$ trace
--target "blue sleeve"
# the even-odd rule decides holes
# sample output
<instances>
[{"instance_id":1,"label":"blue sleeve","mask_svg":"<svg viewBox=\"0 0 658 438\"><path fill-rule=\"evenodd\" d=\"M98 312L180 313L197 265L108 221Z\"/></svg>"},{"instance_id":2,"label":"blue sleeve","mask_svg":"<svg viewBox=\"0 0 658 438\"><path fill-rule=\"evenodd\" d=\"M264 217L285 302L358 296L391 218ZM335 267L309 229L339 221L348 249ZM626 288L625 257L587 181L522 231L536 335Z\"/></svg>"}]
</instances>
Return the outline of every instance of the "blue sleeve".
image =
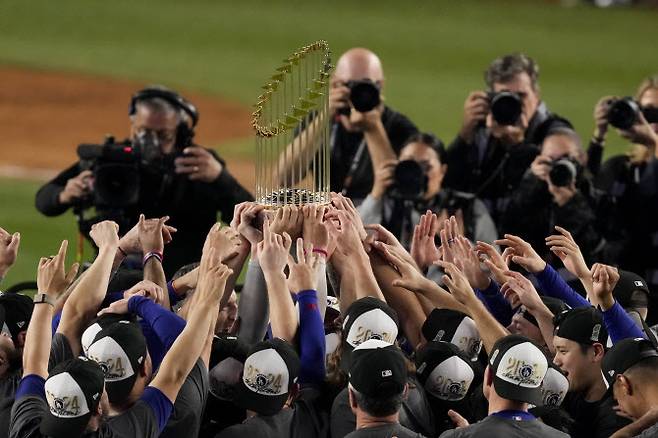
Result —
<instances>
[{"instance_id":1,"label":"blue sleeve","mask_svg":"<svg viewBox=\"0 0 658 438\"><path fill-rule=\"evenodd\" d=\"M628 338L647 338L643 332L626 312L619 303L615 301L614 305L606 311L602 311L604 323L613 344Z\"/></svg>"},{"instance_id":2,"label":"blue sleeve","mask_svg":"<svg viewBox=\"0 0 658 438\"><path fill-rule=\"evenodd\" d=\"M560 299L573 308L580 307L590 307L592 303L590 303L567 284L551 266L547 263L545 268L542 272L535 274L540 290L540 294Z\"/></svg>"},{"instance_id":3,"label":"blue sleeve","mask_svg":"<svg viewBox=\"0 0 658 438\"><path fill-rule=\"evenodd\" d=\"M510 304L500 292L499 286L494 281L490 281L489 286L483 290L475 289L476 296L484 303L486 307L499 323L506 327L511 323L514 312Z\"/></svg>"},{"instance_id":4,"label":"blue sleeve","mask_svg":"<svg viewBox=\"0 0 658 438\"><path fill-rule=\"evenodd\" d=\"M54 315L51 323L52 325L52 336L54 336L57 330L59 324L61 320L62 313L61 311Z\"/></svg>"},{"instance_id":5,"label":"blue sleeve","mask_svg":"<svg viewBox=\"0 0 658 438\"><path fill-rule=\"evenodd\" d=\"M139 323L146 341L148 351L151 358L153 372L157 371L167 352L167 348L162 343L155 332L146 320L140 318Z\"/></svg>"},{"instance_id":6,"label":"blue sleeve","mask_svg":"<svg viewBox=\"0 0 658 438\"><path fill-rule=\"evenodd\" d=\"M130 312L138 314L152 329L166 350L168 350L183 330L185 326L185 321L174 313L163 308L146 297L140 296L132 296L128 301L128 308Z\"/></svg>"},{"instance_id":7,"label":"blue sleeve","mask_svg":"<svg viewBox=\"0 0 658 438\"><path fill-rule=\"evenodd\" d=\"M112 303L120 300L124 298L124 292L126 291L119 291L117 292L107 293L101 305L101 308L105 308L110 306Z\"/></svg>"},{"instance_id":8,"label":"blue sleeve","mask_svg":"<svg viewBox=\"0 0 658 438\"><path fill-rule=\"evenodd\" d=\"M172 306L183 300L185 297L185 295L178 295L175 290L173 286L173 281L169 281L168 283L167 281L167 288L170 304Z\"/></svg>"},{"instance_id":9,"label":"blue sleeve","mask_svg":"<svg viewBox=\"0 0 658 438\"><path fill-rule=\"evenodd\" d=\"M325 357L326 345L323 320L320 315L316 290L305 290L297 294L299 306L300 320L299 338L300 340L300 359L301 365L299 379L301 384L321 384L325 378Z\"/></svg>"},{"instance_id":10,"label":"blue sleeve","mask_svg":"<svg viewBox=\"0 0 658 438\"><path fill-rule=\"evenodd\" d=\"M31 375L24 376L21 380L15 394L15 399L17 400L20 398L27 396L37 396L46 399L45 394L45 380L43 377L33 374L29 374Z\"/></svg>"},{"instance_id":11,"label":"blue sleeve","mask_svg":"<svg viewBox=\"0 0 658 438\"><path fill-rule=\"evenodd\" d=\"M149 385L144 391L140 399L146 403L152 410L157 420L160 432L162 432L166 425L173 410L173 403L157 388Z\"/></svg>"}]
</instances>

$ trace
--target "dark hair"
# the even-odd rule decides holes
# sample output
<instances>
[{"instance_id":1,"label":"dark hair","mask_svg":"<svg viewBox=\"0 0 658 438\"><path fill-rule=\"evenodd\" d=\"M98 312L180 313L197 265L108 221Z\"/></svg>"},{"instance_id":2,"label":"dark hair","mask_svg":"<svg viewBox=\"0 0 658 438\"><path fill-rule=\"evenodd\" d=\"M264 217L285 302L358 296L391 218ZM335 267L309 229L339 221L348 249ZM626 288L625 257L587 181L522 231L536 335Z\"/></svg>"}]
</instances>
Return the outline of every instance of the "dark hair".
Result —
<instances>
[{"instance_id":1,"label":"dark hair","mask_svg":"<svg viewBox=\"0 0 658 438\"><path fill-rule=\"evenodd\" d=\"M360 393L350 386L349 389L353 394L357 405L361 410L374 417L383 417L395 414L400 410L404 396L404 392L387 397L370 397Z\"/></svg>"},{"instance_id":2,"label":"dark hair","mask_svg":"<svg viewBox=\"0 0 658 438\"><path fill-rule=\"evenodd\" d=\"M489 66L484 75L485 81L489 89L492 90L495 83L505 83L511 81L518 75L522 73L527 73L530 78L533 89L537 90L537 83L539 75L539 68L535 61L527 55L520 53L516 53L503 56L495 59Z\"/></svg>"},{"instance_id":3,"label":"dark hair","mask_svg":"<svg viewBox=\"0 0 658 438\"><path fill-rule=\"evenodd\" d=\"M404 143L403 148L413 143L420 143L424 144L428 146L435 151L441 164L446 164L447 160L447 153L444 145L442 141L437 137L431 133L425 133L419 132L411 135Z\"/></svg>"},{"instance_id":4,"label":"dark hair","mask_svg":"<svg viewBox=\"0 0 658 438\"><path fill-rule=\"evenodd\" d=\"M654 376L658 371L658 357L652 356L641 360L626 370L623 374L629 374L640 373L642 374L649 373Z\"/></svg>"},{"instance_id":5,"label":"dark hair","mask_svg":"<svg viewBox=\"0 0 658 438\"><path fill-rule=\"evenodd\" d=\"M195 262L183 266L177 270L174 274L172 278L172 281L179 278L197 268L200 264L199 262Z\"/></svg>"}]
</instances>

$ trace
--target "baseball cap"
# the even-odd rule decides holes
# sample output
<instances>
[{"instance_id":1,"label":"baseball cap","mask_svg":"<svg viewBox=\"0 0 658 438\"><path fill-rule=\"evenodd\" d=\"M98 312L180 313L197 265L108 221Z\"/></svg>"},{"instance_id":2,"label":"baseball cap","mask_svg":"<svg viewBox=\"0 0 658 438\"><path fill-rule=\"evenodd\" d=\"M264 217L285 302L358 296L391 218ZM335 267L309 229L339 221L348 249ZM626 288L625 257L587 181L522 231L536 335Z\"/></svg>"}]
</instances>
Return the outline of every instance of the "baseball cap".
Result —
<instances>
[{"instance_id":1,"label":"baseball cap","mask_svg":"<svg viewBox=\"0 0 658 438\"><path fill-rule=\"evenodd\" d=\"M425 392L431 396L444 401L458 401L465 398L475 378L475 371L469 358L454 344L442 341L430 341L417 351L415 361L417 369L417 376L420 382L424 386Z\"/></svg>"},{"instance_id":2,"label":"baseball cap","mask_svg":"<svg viewBox=\"0 0 658 438\"><path fill-rule=\"evenodd\" d=\"M81 341L82 350L85 355L99 332L104 328L108 327L114 323L124 320L127 321L135 321L134 315L122 314L117 314L107 313L100 316L89 325L82 334Z\"/></svg>"},{"instance_id":3,"label":"baseball cap","mask_svg":"<svg viewBox=\"0 0 658 438\"><path fill-rule=\"evenodd\" d=\"M583 344L591 345L595 343L600 343L605 346L609 346L609 337L600 312L593 307L578 307L566 311L554 316L555 335L567 339Z\"/></svg>"},{"instance_id":4,"label":"baseball cap","mask_svg":"<svg viewBox=\"0 0 658 438\"><path fill-rule=\"evenodd\" d=\"M262 415L274 415L282 409L288 397L289 390L297 381L300 365L299 357L291 345L280 339L274 339L258 343L254 345L244 363L243 375L235 387L234 402L244 409L252 410Z\"/></svg>"},{"instance_id":5,"label":"baseball cap","mask_svg":"<svg viewBox=\"0 0 658 438\"><path fill-rule=\"evenodd\" d=\"M210 365L209 377L210 391L217 399L232 401L235 386L240 380L243 370L244 363L249 354L249 346L237 337L229 335L214 335L213 340L210 358Z\"/></svg>"},{"instance_id":6,"label":"baseball cap","mask_svg":"<svg viewBox=\"0 0 658 438\"><path fill-rule=\"evenodd\" d=\"M45 391L48 410L43 416L40 428L42 434L57 438L64 438L82 436L89 420L96 411L103 392L104 382L103 371L96 362L81 357L62 362L53 368L50 375L45 383Z\"/></svg>"},{"instance_id":7,"label":"baseball cap","mask_svg":"<svg viewBox=\"0 0 658 438\"><path fill-rule=\"evenodd\" d=\"M614 297L620 304L624 308L632 307L637 308L646 308L648 305L649 288L645 280L639 275L629 271L619 270L618 271L620 277L612 292ZM648 299L642 300L633 299L632 294L636 291L643 291Z\"/></svg>"},{"instance_id":8,"label":"baseball cap","mask_svg":"<svg viewBox=\"0 0 658 438\"><path fill-rule=\"evenodd\" d=\"M349 370L349 383L358 392L369 397L389 397L403 392L407 381L407 369L404 357L399 348L382 340L372 339L363 342L353 350L352 363Z\"/></svg>"},{"instance_id":9,"label":"baseball cap","mask_svg":"<svg viewBox=\"0 0 658 438\"><path fill-rule=\"evenodd\" d=\"M349 370L352 350L362 343L370 339L374 339L381 340L389 344L393 344L397 338L398 332L398 317L396 312L383 301L373 297L365 297L353 302L346 311L343 323L343 332L341 364L341 368L346 371Z\"/></svg>"},{"instance_id":10,"label":"baseball cap","mask_svg":"<svg viewBox=\"0 0 658 438\"><path fill-rule=\"evenodd\" d=\"M629 339L618 341L605 355L602 362L602 372L607 388L612 386L618 374L622 374L630 368L645 359L653 357L658 357L658 352L651 342L642 338Z\"/></svg>"},{"instance_id":11,"label":"baseball cap","mask_svg":"<svg viewBox=\"0 0 658 438\"><path fill-rule=\"evenodd\" d=\"M32 312L34 305L32 299L28 296L16 293L0 293L0 331L10 334L14 343L16 343L20 332L27 330L28 325L31 318Z\"/></svg>"},{"instance_id":12,"label":"baseball cap","mask_svg":"<svg viewBox=\"0 0 658 438\"><path fill-rule=\"evenodd\" d=\"M106 388L110 402L117 403L124 401L132 389L137 378L137 374L144 363L147 353L146 341L140 327L137 323L121 320L100 330L87 350L87 357L97 362L100 366L105 376Z\"/></svg>"},{"instance_id":13,"label":"baseball cap","mask_svg":"<svg viewBox=\"0 0 658 438\"><path fill-rule=\"evenodd\" d=\"M542 398L542 403L538 406L545 406L551 408L556 408L560 406L565 398L569 388L569 381L562 371L554 363L550 363L541 386Z\"/></svg>"},{"instance_id":14,"label":"baseball cap","mask_svg":"<svg viewBox=\"0 0 658 438\"><path fill-rule=\"evenodd\" d=\"M544 296L540 296L540 298L546 307L550 310L553 315L557 315L565 311L570 309L571 307L562 300L552 297ZM523 311L523 316L527 321L536 326L539 327L539 324L536 319L531 313L526 310ZM524 309L524 305L523 307L519 307L519 309Z\"/></svg>"},{"instance_id":15,"label":"baseball cap","mask_svg":"<svg viewBox=\"0 0 658 438\"><path fill-rule=\"evenodd\" d=\"M440 309L436 308L429 314L422 327L422 331L423 335L427 341L442 341L449 342L455 345L472 360L476 360L480 352L482 344L480 335L473 320L464 313L450 309Z\"/></svg>"},{"instance_id":16,"label":"baseball cap","mask_svg":"<svg viewBox=\"0 0 658 438\"><path fill-rule=\"evenodd\" d=\"M494 374L493 385L498 395L505 399L538 405L542 404L542 382L547 372L548 362L540 348L528 338L518 335L508 335L498 340L494 345L489 360L489 364Z\"/></svg>"}]
</instances>

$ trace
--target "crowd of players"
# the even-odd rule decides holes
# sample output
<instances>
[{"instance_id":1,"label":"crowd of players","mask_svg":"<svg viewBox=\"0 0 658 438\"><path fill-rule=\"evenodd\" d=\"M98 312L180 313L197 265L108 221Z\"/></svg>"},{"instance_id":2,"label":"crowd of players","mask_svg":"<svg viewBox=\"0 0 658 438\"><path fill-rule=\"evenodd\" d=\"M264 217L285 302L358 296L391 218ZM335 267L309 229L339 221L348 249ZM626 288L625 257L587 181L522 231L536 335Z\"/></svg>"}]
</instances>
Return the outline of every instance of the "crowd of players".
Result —
<instances>
[{"instance_id":1,"label":"crowd of players","mask_svg":"<svg viewBox=\"0 0 658 438\"><path fill-rule=\"evenodd\" d=\"M0 433L10 437L262 437L360 437L543 436L603 437L658 436L658 343L652 325L658 320L656 293L658 223L652 219L658 206L658 121L651 119L658 104L658 78L644 80L634 98L635 118L618 132L632 143L628 154L602 159L611 110L620 97L603 97L594 110L594 133L586 152L570 121L551 113L540 97L538 65L524 54L507 55L493 61L485 73L486 91L473 91L466 100L461 131L449 147L382 103L368 112L356 111L351 95L355 83L369 82L381 93L385 80L379 59L367 49L351 49L338 60L330 88L332 193L329 205L288 206L274 211L252 201L216 154L188 142L172 160L172 172L187 182L181 204L151 203L126 231L109 219L94 224L88 233L99 253L83 273L65 265L68 242L63 241L56 255L41 258L36 275L38 290L34 298L11 292L0 294ZM177 154L176 131L187 121L172 93L159 91L144 94L131 106L132 138L148 130L158 136L162 154ZM42 188L36 205L46 214L60 214L93 189L93 174L74 166ZM20 234L0 230L0 280L19 257ZM492 102L499 93L513 94L521 103L521 113L510 124L492 117ZM421 191L413 198L402 195L400 162L415 161L423 176ZM227 225L206 223L218 209Z\"/></svg>"}]
</instances>

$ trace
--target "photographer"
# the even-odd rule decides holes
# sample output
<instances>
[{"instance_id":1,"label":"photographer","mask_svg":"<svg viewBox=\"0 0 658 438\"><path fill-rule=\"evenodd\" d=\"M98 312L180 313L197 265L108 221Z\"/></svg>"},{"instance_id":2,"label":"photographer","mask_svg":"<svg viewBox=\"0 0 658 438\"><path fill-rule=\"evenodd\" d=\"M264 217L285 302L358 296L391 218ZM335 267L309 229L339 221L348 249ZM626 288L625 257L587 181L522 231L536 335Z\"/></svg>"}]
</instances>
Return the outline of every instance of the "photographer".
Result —
<instances>
[{"instance_id":1,"label":"photographer","mask_svg":"<svg viewBox=\"0 0 658 438\"><path fill-rule=\"evenodd\" d=\"M540 154L534 160L511 199L500 227L503 232L520 236L538 250L543 258L548 257L550 253L545 243L545 236L552 233L556 224L570 231L583 250L586 260L590 260L595 251L601 249L603 243L600 235L595 228L595 209L598 193L593 189L591 181L585 170L585 155L582 149L578 135L570 128L556 128L544 139Z\"/></svg>"},{"instance_id":2,"label":"photographer","mask_svg":"<svg viewBox=\"0 0 658 438\"><path fill-rule=\"evenodd\" d=\"M656 146L658 142L658 75L643 80L634 98L604 97L595 106L595 130L589 152L591 162L600 164L609 124L616 128L619 134L633 144L626 154L615 155L605 161L598 172L595 182L597 187L609 193L616 203L616 214L609 219L618 233L611 237L614 257L621 268L635 272L646 278L652 291L658 291L658 263L655 258L646 255L653 254L658 250L658 226L654 218L658 215L658 163ZM649 314L657 315L658 305L653 295L650 295ZM650 323L657 322L654 316Z\"/></svg>"},{"instance_id":3,"label":"photographer","mask_svg":"<svg viewBox=\"0 0 658 438\"><path fill-rule=\"evenodd\" d=\"M164 262L164 270L169 276L181 266L199 259L201 248L208 230L215 223L218 210L226 223L232 219L234 205L253 198L227 170L225 163L215 152L192 143L194 129L199 116L195 107L173 91L158 86L140 90L132 97L129 114L131 124L130 139L117 144L110 139L103 145L81 145L78 149L80 161L64 171L41 188L36 195L36 208L47 216L60 215L72 207L78 216L80 228L85 235L93 223L103 219L111 219L120 224L121 232L125 233L136 223L140 212L149 217L171 216L168 224L178 228L177 238L170 244ZM98 216L90 219L84 217L86 210L95 207Z\"/></svg>"},{"instance_id":4,"label":"photographer","mask_svg":"<svg viewBox=\"0 0 658 438\"><path fill-rule=\"evenodd\" d=\"M371 190L374 179L374 170L379 168L383 162L396 158L403 144L408 137L417 132L417 128L408 118L385 105L382 93L384 82L384 75L380 59L372 52L364 48L352 48L343 54L338 61L330 83L329 100L331 165L330 174L330 189L352 198L357 205ZM305 143L307 139L317 136L318 127L325 121L323 113L315 118L311 124L298 134L281 158L282 169L286 169L288 184L295 184L298 179L303 179L310 168L310 163L317 150L309 150L311 145ZM302 175L295 175L293 169L303 168Z\"/></svg>"},{"instance_id":5,"label":"photographer","mask_svg":"<svg viewBox=\"0 0 658 438\"><path fill-rule=\"evenodd\" d=\"M497 239L496 228L483 202L467 193L462 193L441 187L446 171L446 153L441 141L429 134L414 134L407 142L400 152L399 162L393 161L385 162L375 173L375 181L372 190L357 210L366 224L381 224L395 235L405 247L409 248L412 240L413 228L428 209L440 216L448 217L456 214L463 220L462 227L466 236L471 239L492 242Z\"/></svg>"},{"instance_id":6,"label":"photographer","mask_svg":"<svg viewBox=\"0 0 658 438\"><path fill-rule=\"evenodd\" d=\"M560 126L570 126L569 122L552 114L541 100L538 82L539 68L533 59L523 54L512 54L495 59L484 74L488 91L473 91L468 97L464 105L464 115L462 127L457 137L448 149L448 168L445 184L452 189L473 193L486 203L494 220L498 221L505 209L508 197L519 184L525 172L539 151L539 146L549 131Z\"/></svg>"}]
</instances>

